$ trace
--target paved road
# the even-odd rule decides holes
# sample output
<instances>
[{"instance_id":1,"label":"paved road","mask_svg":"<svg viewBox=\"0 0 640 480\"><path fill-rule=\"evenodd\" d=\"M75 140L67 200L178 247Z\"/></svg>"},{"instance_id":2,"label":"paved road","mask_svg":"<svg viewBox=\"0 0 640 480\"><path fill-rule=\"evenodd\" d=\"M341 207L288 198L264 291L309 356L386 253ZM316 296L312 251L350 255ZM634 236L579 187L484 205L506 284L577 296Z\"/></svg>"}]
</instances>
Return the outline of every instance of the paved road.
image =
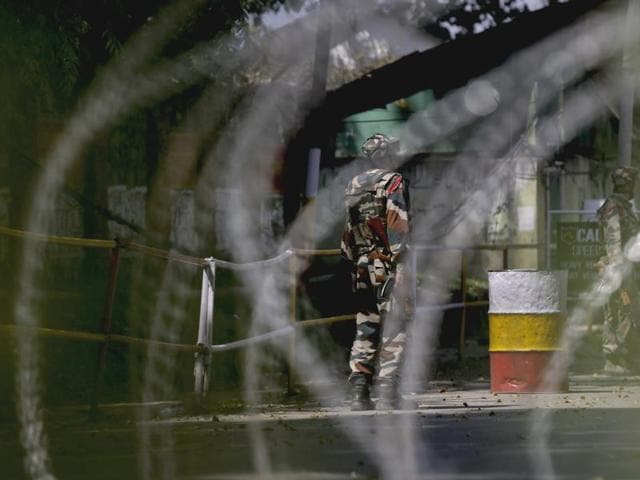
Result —
<instances>
[{"instance_id":1,"label":"paved road","mask_svg":"<svg viewBox=\"0 0 640 480\"><path fill-rule=\"evenodd\" d=\"M382 457L395 449L402 449L396 456L396 473L412 464L402 457L403 448L401 425L405 422L415 427L416 439L414 446L418 463L416 478L457 480L554 478L560 480L583 480L640 479L640 378L611 378L591 377L573 377L569 394L492 395L485 383L457 385L445 383L432 384L428 392L410 396L420 407L413 411L353 413L340 404L327 409L312 406L271 405L254 414L184 415L170 405L161 414L143 424L119 415L95 425L78 417L53 417L47 429L54 473L60 480L91 479L132 479L143 478L138 472L142 452L148 452L152 473L148 478L164 478L189 479L253 479L266 477L255 472L260 450L256 445L264 445L266 462L276 479L359 479L392 478L386 470L394 460ZM24 455L18 444L15 425L5 424L0 434L0 479L26 478L21 465ZM544 426L549 419L549 441L538 445L531 425ZM370 438L375 429L389 447L377 453L372 443L362 445L361 441ZM542 469L548 459L552 468Z\"/></svg>"}]
</instances>

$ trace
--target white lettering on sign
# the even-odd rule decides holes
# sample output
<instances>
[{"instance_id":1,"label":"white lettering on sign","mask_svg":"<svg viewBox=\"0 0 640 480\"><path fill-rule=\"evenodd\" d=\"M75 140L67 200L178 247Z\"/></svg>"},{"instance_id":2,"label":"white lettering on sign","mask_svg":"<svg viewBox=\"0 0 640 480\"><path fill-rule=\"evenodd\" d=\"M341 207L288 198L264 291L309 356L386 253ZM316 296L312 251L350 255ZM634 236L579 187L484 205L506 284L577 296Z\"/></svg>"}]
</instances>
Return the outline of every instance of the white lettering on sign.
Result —
<instances>
[{"instance_id":1,"label":"white lettering on sign","mask_svg":"<svg viewBox=\"0 0 640 480\"><path fill-rule=\"evenodd\" d=\"M572 255L576 257L594 257L600 255L600 246L597 244L588 244L586 245L573 245L570 250Z\"/></svg>"},{"instance_id":2,"label":"white lettering on sign","mask_svg":"<svg viewBox=\"0 0 640 480\"><path fill-rule=\"evenodd\" d=\"M605 254L604 246L601 242L600 228L596 222L558 222L557 227L558 240L554 260L554 268L568 271L569 277L568 287L573 296L583 290L597 278L598 272L596 266L598 259Z\"/></svg>"},{"instance_id":3,"label":"white lettering on sign","mask_svg":"<svg viewBox=\"0 0 640 480\"><path fill-rule=\"evenodd\" d=\"M599 228L578 228L576 234L576 238L577 242L582 243L599 243Z\"/></svg>"}]
</instances>

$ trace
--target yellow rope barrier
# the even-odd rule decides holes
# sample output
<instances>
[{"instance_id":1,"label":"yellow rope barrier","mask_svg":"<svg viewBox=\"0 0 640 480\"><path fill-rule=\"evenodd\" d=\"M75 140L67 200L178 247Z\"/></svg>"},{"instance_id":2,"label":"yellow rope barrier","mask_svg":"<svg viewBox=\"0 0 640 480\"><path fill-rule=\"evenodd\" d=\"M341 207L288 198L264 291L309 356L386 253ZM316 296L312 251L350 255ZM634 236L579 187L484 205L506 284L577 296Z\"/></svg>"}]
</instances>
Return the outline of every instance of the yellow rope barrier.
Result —
<instances>
[{"instance_id":1,"label":"yellow rope barrier","mask_svg":"<svg viewBox=\"0 0 640 480\"><path fill-rule=\"evenodd\" d=\"M104 342L106 339L106 335L86 332L60 330L48 328L40 327L23 326L6 324L0 324L0 331L12 333L28 333L37 334L45 336L63 338L73 340L77 340L95 342Z\"/></svg>"},{"instance_id":2,"label":"yellow rope barrier","mask_svg":"<svg viewBox=\"0 0 640 480\"><path fill-rule=\"evenodd\" d=\"M174 261L179 261L193 265L202 266L207 263L205 259L181 254L132 242L120 242L113 240L80 238L76 237L57 236L24 231L3 226L0 226L0 234L20 238L26 238L60 245L112 249L117 246L149 255ZM457 249L490 250L538 248L540 244L508 244L502 245L493 244L489 245L461 246L434 246L433 249ZM339 249L293 249L296 255L333 256L341 254Z\"/></svg>"},{"instance_id":3,"label":"yellow rope barrier","mask_svg":"<svg viewBox=\"0 0 640 480\"><path fill-rule=\"evenodd\" d=\"M0 226L0 234L18 238L26 238L54 244L72 246L112 249L118 246L130 250L139 252L147 255L174 261L179 261L198 266L204 266L207 262L205 259L177 253L133 242L110 240L60 236L50 235L24 231L7 227ZM311 250L309 249L293 249L297 255L308 255L325 256L338 255L341 251L337 249Z\"/></svg>"},{"instance_id":4,"label":"yellow rope barrier","mask_svg":"<svg viewBox=\"0 0 640 480\"><path fill-rule=\"evenodd\" d=\"M305 255L326 256L332 256L340 254L340 249L323 249L319 250L307 249L294 249L294 251L297 255L301 255L301 256Z\"/></svg>"},{"instance_id":5,"label":"yellow rope barrier","mask_svg":"<svg viewBox=\"0 0 640 480\"><path fill-rule=\"evenodd\" d=\"M123 243L122 246L127 249L156 257L174 261L179 261L198 266L203 266L207 264L206 260L201 258L189 256L152 247L132 242L133 243Z\"/></svg>"},{"instance_id":6,"label":"yellow rope barrier","mask_svg":"<svg viewBox=\"0 0 640 480\"><path fill-rule=\"evenodd\" d=\"M58 236L22 231L0 225L0 234L20 238L26 238L61 245L111 249L119 247L142 253L147 255L174 261L179 261L201 267L207 263L206 259L181 254L132 242L124 242L113 240L92 239ZM166 348L186 352L197 352L206 350L206 347L189 344L178 344L115 334L108 334L61 330L39 327L0 324L0 331L32 333L46 336L103 343L108 342L112 343L129 344L151 347ZM342 315L298 321L291 325L297 328L303 328L351 320L355 318L354 314ZM294 254L302 256L331 256L340 254L340 249L294 249ZM537 244L514 244L512 245L481 245L466 248L494 250L509 248L535 248ZM484 306L489 302L483 301L465 302L465 307ZM219 261L226 264L231 262Z\"/></svg>"},{"instance_id":7,"label":"yellow rope barrier","mask_svg":"<svg viewBox=\"0 0 640 480\"><path fill-rule=\"evenodd\" d=\"M116 245L116 241L112 240L76 238L76 237L57 236L23 231L2 226L0 226L0 234L2 234L18 238L26 238L54 244L70 246L86 247L110 249L114 248Z\"/></svg>"},{"instance_id":8,"label":"yellow rope barrier","mask_svg":"<svg viewBox=\"0 0 640 480\"><path fill-rule=\"evenodd\" d=\"M300 328L337 323L337 322L353 320L355 319L355 314L345 314L347 315L342 315L312 319L305 320L301 320L294 324L295 327Z\"/></svg>"},{"instance_id":9,"label":"yellow rope barrier","mask_svg":"<svg viewBox=\"0 0 640 480\"><path fill-rule=\"evenodd\" d=\"M85 332L53 329L49 328L4 324L0 324L0 331L19 334L31 333L49 337L64 338L64 339L86 341L101 343L107 342L111 343L132 344L142 346L165 348L175 350L186 352L196 352L205 350L205 347L191 344L179 344L115 334L104 334Z\"/></svg>"}]
</instances>

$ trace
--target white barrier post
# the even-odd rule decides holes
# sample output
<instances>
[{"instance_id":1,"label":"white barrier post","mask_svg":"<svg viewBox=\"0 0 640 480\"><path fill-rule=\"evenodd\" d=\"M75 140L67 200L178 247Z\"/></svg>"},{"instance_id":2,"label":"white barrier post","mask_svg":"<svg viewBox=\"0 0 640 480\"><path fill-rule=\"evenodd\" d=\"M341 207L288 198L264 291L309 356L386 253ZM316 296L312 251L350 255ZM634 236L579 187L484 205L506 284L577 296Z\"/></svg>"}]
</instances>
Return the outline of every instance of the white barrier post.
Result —
<instances>
[{"instance_id":1,"label":"white barrier post","mask_svg":"<svg viewBox=\"0 0 640 480\"><path fill-rule=\"evenodd\" d=\"M207 258L207 265L203 268L200 311L197 345L210 349L212 345L214 297L215 287L215 263L211 258ZM194 374L195 380L195 393L203 395L207 393L209 389L211 354L210 350L202 352L195 352Z\"/></svg>"}]
</instances>

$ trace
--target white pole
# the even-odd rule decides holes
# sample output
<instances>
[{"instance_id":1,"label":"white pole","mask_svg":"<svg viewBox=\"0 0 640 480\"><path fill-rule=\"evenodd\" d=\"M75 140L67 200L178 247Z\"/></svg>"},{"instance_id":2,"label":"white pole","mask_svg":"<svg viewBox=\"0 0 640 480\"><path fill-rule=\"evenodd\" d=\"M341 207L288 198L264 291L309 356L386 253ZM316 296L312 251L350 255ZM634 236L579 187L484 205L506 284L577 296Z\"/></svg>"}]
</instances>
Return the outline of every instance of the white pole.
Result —
<instances>
[{"instance_id":1,"label":"white pole","mask_svg":"<svg viewBox=\"0 0 640 480\"><path fill-rule=\"evenodd\" d=\"M205 270L203 268L202 276L201 299L199 322L198 331L197 345L205 345L207 340L207 321L209 284ZM194 389L195 393L199 394L203 393L203 389L205 373L204 356L199 352L195 352L194 375Z\"/></svg>"},{"instance_id":2,"label":"white pole","mask_svg":"<svg viewBox=\"0 0 640 480\"><path fill-rule=\"evenodd\" d=\"M205 276L207 276L207 295L206 316L205 321L206 325L205 340L207 346L211 348L213 340L213 325L214 303L216 268L215 262L207 258L208 264L205 268ZM205 355L205 364L202 394L209 392L211 364L211 353L209 350Z\"/></svg>"},{"instance_id":3,"label":"white pole","mask_svg":"<svg viewBox=\"0 0 640 480\"><path fill-rule=\"evenodd\" d=\"M318 192L320 168L321 153L321 149L313 147L309 150L308 165L305 189L305 195L308 199L312 199L316 197Z\"/></svg>"}]
</instances>

